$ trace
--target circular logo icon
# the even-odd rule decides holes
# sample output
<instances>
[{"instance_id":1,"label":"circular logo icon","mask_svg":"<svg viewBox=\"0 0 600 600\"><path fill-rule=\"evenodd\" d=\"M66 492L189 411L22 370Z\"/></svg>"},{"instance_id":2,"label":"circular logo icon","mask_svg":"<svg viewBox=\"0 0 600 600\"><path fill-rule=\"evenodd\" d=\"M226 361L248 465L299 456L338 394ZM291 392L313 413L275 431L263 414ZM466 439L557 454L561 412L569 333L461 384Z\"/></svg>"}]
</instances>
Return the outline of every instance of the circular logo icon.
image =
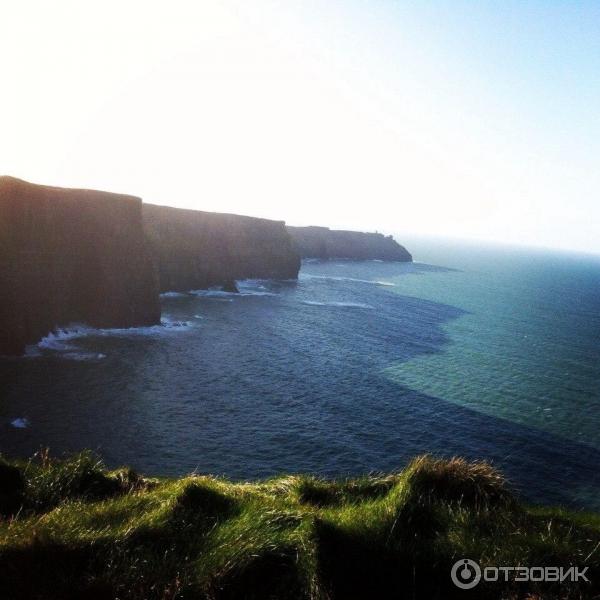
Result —
<instances>
[{"instance_id":1,"label":"circular logo icon","mask_svg":"<svg viewBox=\"0 0 600 600\"><path fill-rule=\"evenodd\" d=\"M453 566L451 570L451 578L454 584L461 589L472 589L478 584L481 578L481 568L476 562L470 559L459 559Z\"/></svg>"}]
</instances>

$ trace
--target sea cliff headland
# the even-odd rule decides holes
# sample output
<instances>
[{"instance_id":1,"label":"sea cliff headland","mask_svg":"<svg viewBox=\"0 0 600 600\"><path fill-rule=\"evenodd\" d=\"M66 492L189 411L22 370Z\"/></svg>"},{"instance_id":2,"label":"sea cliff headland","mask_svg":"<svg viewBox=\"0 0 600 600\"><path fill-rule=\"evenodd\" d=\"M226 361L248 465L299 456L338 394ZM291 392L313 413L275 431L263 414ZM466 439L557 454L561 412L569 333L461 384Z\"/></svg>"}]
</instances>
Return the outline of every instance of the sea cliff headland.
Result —
<instances>
[{"instance_id":1,"label":"sea cliff headland","mask_svg":"<svg viewBox=\"0 0 600 600\"><path fill-rule=\"evenodd\" d=\"M137 197L83 189L69 189L32 184L12 177L0 177L0 354L22 354L26 345L37 341L56 327L76 322L104 328L152 325L160 322L160 307L157 280L142 224L142 201Z\"/></svg>"},{"instance_id":2,"label":"sea cliff headland","mask_svg":"<svg viewBox=\"0 0 600 600\"><path fill-rule=\"evenodd\" d=\"M158 271L161 291L185 291L216 286L230 286L236 279L296 279L300 268L300 259L293 247L284 222L230 214L214 213L144 204L143 209L144 226Z\"/></svg>"},{"instance_id":3,"label":"sea cliff headland","mask_svg":"<svg viewBox=\"0 0 600 600\"><path fill-rule=\"evenodd\" d=\"M70 189L33 184L11 177L0 177L0 355L19 355L31 344L58 328L79 324L100 328L125 328L160 324L160 292L181 292L218 286L227 291L236 291L236 279L297 279L302 258L402 261L412 261L410 253L389 236L373 233L331 230L323 227L287 227L282 221L145 204L138 197L84 189Z\"/></svg>"},{"instance_id":4,"label":"sea cliff headland","mask_svg":"<svg viewBox=\"0 0 600 600\"><path fill-rule=\"evenodd\" d=\"M377 260L407 262L412 262L412 256L406 249L395 241L392 236L385 236L380 233L371 233L330 229L326 227L319 227L315 226L301 227L288 226L287 228L292 238L294 246L302 258L367 260Z\"/></svg>"}]
</instances>

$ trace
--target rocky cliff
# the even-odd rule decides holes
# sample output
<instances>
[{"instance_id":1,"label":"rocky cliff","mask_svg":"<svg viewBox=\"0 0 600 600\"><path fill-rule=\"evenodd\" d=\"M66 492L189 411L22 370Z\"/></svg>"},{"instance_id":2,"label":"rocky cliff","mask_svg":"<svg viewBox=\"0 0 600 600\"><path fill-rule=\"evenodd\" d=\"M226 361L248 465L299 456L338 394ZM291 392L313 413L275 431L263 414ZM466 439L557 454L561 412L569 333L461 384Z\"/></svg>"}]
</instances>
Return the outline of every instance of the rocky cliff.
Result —
<instances>
[{"instance_id":1,"label":"rocky cliff","mask_svg":"<svg viewBox=\"0 0 600 600\"><path fill-rule=\"evenodd\" d=\"M145 230L158 268L161 291L185 291L219 285L230 285L235 279L254 278L265 278L288 279L297 277L300 266L300 258L293 248L291 240L283 222L228 214L213 213L144 204L143 209Z\"/></svg>"},{"instance_id":2,"label":"rocky cliff","mask_svg":"<svg viewBox=\"0 0 600 600\"><path fill-rule=\"evenodd\" d=\"M8 177L0 177L0 354L21 354L26 344L35 342L56 327L76 323L85 323L95 327L124 327L154 324L160 321L160 309L156 280L142 225L141 199L133 197L89 190L66 189L36 185Z\"/></svg>"},{"instance_id":3,"label":"rocky cliff","mask_svg":"<svg viewBox=\"0 0 600 600\"><path fill-rule=\"evenodd\" d=\"M333 230L323 227L294 227L288 226L287 228L293 240L294 245L302 258L313 258L328 259L339 258L359 260L382 260L408 262L412 261L412 256L406 249L395 241L392 236L385 236L379 233L367 233L351 231Z\"/></svg>"}]
</instances>

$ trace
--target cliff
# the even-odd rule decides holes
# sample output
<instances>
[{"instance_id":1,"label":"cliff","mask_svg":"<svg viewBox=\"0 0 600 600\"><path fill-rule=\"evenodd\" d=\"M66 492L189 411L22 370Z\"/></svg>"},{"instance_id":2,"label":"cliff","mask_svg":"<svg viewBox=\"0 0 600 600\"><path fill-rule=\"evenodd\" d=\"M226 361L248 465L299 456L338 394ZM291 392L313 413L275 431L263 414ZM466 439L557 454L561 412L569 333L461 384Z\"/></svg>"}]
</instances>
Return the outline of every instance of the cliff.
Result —
<instances>
[{"instance_id":1,"label":"cliff","mask_svg":"<svg viewBox=\"0 0 600 600\"><path fill-rule=\"evenodd\" d=\"M256 278L292 279L297 277L300 266L300 258L293 248L290 237L283 222L228 214L213 213L145 204L143 208L144 226L159 271L160 291L184 291L228 284L237 279Z\"/></svg>"},{"instance_id":2,"label":"cliff","mask_svg":"<svg viewBox=\"0 0 600 600\"><path fill-rule=\"evenodd\" d=\"M406 249L395 241L392 236L385 236L379 233L369 233L350 231L334 230L324 227L294 227L288 226L287 228L293 240L294 245L302 258L310 258L331 259L338 258L358 260L378 260L412 262L412 256Z\"/></svg>"},{"instance_id":3,"label":"cliff","mask_svg":"<svg viewBox=\"0 0 600 600\"><path fill-rule=\"evenodd\" d=\"M36 185L10 177L0 177L0 354L21 354L27 344L35 342L55 328L73 323L85 323L94 327L126 327L154 324L160 321L160 307L156 280L142 227L141 199L133 197L89 190L67 189Z\"/></svg>"}]
</instances>

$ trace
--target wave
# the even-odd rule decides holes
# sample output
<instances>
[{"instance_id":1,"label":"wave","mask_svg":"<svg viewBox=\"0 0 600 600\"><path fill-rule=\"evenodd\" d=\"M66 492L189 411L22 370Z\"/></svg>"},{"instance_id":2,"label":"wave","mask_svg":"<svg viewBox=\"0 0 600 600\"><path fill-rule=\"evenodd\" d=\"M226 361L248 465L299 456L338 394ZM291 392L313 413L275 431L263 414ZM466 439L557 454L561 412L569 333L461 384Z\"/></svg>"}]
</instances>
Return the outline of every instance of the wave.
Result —
<instances>
[{"instance_id":1,"label":"wave","mask_svg":"<svg viewBox=\"0 0 600 600\"><path fill-rule=\"evenodd\" d=\"M276 296L277 294L273 292L256 290L244 290L240 289L240 291L239 295L242 296Z\"/></svg>"},{"instance_id":2,"label":"wave","mask_svg":"<svg viewBox=\"0 0 600 600\"><path fill-rule=\"evenodd\" d=\"M10 422L11 426L15 428L22 429L29 427L30 424L28 419L23 417L19 417L21 418L16 418L14 419Z\"/></svg>"},{"instance_id":3,"label":"wave","mask_svg":"<svg viewBox=\"0 0 600 600\"><path fill-rule=\"evenodd\" d=\"M301 274L301 278L312 279L317 279L335 281L345 281L359 283L371 284L381 286L395 287L395 284L391 282L375 280L368 280L343 276L321 275Z\"/></svg>"},{"instance_id":4,"label":"wave","mask_svg":"<svg viewBox=\"0 0 600 600\"><path fill-rule=\"evenodd\" d=\"M209 288L193 289L183 292L170 291L161 293L160 297L165 299L186 297L193 296L205 298L211 298L231 301L232 299L248 296L275 296L277 295L268 284L274 284L297 283L297 279L243 279L235 281L239 292L224 291L221 286L214 286Z\"/></svg>"},{"instance_id":5,"label":"wave","mask_svg":"<svg viewBox=\"0 0 600 600\"><path fill-rule=\"evenodd\" d=\"M312 306L341 307L350 308L374 309L374 306L364 303L347 302L335 301L324 302L314 301L309 301L307 300L302 302L304 304Z\"/></svg>"},{"instance_id":6,"label":"wave","mask_svg":"<svg viewBox=\"0 0 600 600\"><path fill-rule=\"evenodd\" d=\"M60 358L79 361L96 361L106 358L106 354L84 350L69 342L86 337L122 337L153 336L185 330L193 325L188 321L180 321L164 314L159 325L127 328L94 328L84 324L73 324L63 328L59 328L45 336L37 344L26 347L25 356L29 358L35 358L45 356L60 356Z\"/></svg>"},{"instance_id":7,"label":"wave","mask_svg":"<svg viewBox=\"0 0 600 600\"><path fill-rule=\"evenodd\" d=\"M107 355L103 353L99 353L80 351L63 351L65 352L59 350L58 352L61 358L78 361L98 361L104 359Z\"/></svg>"},{"instance_id":8,"label":"wave","mask_svg":"<svg viewBox=\"0 0 600 600\"><path fill-rule=\"evenodd\" d=\"M63 329L50 333L44 337L35 345L26 347L25 356L32 358L48 355L59 355L63 358L72 360L83 361L88 361L101 360L107 357L105 354L85 351L68 342L88 334L95 330L82 326L78 326L75 328Z\"/></svg>"},{"instance_id":9,"label":"wave","mask_svg":"<svg viewBox=\"0 0 600 600\"><path fill-rule=\"evenodd\" d=\"M413 273L430 272L437 272L441 273L452 272L462 272L460 269L435 265L427 263L419 262L416 261L411 263L405 263L412 266L414 270Z\"/></svg>"},{"instance_id":10,"label":"wave","mask_svg":"<svg viewBox=\"0 0 600 600\"><path fill-rule=\"evenodd\" d=\"M267 287L259 283L259 280L245 280L237 282L239 292L230 292L215 288L192 290L189 293L195 296L201 297L227 299L232 300L236 298L251 296L276 296L275 292L269 291Z\"/></svg>"},{"instance_id":11,"label":"wave","mask_svg":"<svg viewBox=\"0 0 600 600\"><path fill-rule=\"evenodd\" d=\"M207 289L190 290L189 294L200 297L217 298L226 298L231 299L235 297L239 296L239 294L235 292L229 292L214 288Z\"/></svg>"}]
</instances>

